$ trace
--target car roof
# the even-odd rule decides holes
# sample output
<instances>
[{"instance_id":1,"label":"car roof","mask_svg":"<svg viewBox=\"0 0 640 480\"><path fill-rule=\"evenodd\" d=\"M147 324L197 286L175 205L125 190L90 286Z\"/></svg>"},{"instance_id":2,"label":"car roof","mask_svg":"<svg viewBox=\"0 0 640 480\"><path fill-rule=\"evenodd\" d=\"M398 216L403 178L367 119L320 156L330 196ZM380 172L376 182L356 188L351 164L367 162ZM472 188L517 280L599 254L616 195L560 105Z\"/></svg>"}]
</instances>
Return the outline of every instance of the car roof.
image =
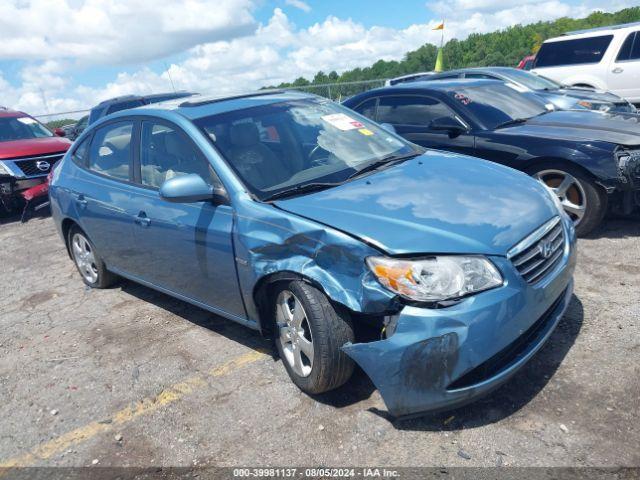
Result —
<instances>
[{"instance_id":1,"label":"car roof","mask_svg":"<svg viewBox=\"0 0 640 480\"><path fill-rule=\"evenodd\" d=\"M194 95L194 93L185 91L180 91L176 92L168 92L152 94L144 95L126 95L115 97L108 99L104 100L98 104L94 108L102 107L104 106L127 101L140 100L152 100L156 98L161 98L167 96L171 96L175 95L177 99L178 98L183 98L187 96Z\"/></svg>"},{"instance_id":2,"label":"car roof","mask_svg":"<svg viewBox=\"0 0 640 480\"><path fill-rule=\"evenodd\" d=\"M0 118L12 118L26 116L30 116L22 111L18 111L10 109L4 107L0 107Z\"/></svg>"},{"instance_id":3,"label":"car roof","mask_svg":"<svg viewBox=\"0 0 640 480\"><path fill-rule=\"evenodd\" d=\"M196 95L185 98L174 99L162 102L145 105L125 110L109 115L109 119L121 116L140 114L150 114L174 112L192 120L207 116L263 105L306 98L320 98L316 95L295 91L273 90L265 90L232 95Z\"/></svg>"},{"instance_id":4,"label":"car roof","mask_svg":"<svg viewBox=\"0 0 640 480\"><path fill-rule=\"evenodd\" d=\"M640 26L640 22L632 22L623 24L599 27L588 29L578 30L567 32L560 36L547 39L544 43L549 43L557 41L563 41L571 39L572 37L581 38L595 36L592 34L612 34L619 30L631 29Z\"/></svg>"},{"instance_id":5,"label":"car roof","mask_svg":"<svg viewBox=\"0 0 640 480\"><path fill-rule=\"evenodd\" d=\"M460 87L474 87L479 86L504 84L500 81L491 79L471 79L458 78L454 79L450 79L409 82L375 89L364 93L363 95L374 92L385 92L394 91L401 92L407 90L428 90L445 93Z\"/></svg>"}]
</instances>

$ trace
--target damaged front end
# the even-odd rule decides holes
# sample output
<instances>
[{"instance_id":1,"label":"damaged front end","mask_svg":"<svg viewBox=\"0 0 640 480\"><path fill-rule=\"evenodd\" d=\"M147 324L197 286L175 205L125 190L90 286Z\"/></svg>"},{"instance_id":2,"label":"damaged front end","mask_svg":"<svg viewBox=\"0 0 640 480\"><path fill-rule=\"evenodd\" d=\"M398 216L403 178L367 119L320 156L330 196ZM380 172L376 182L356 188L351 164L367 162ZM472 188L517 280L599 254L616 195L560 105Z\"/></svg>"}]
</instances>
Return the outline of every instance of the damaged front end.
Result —
<instances>
[{"instance_id":1,"label":"damaged front end","mask_svg":"<svg viewBox=\"0 0 640 480\"><path fill-rule=\"evenodd\" d=\"M528 284L506 256L492 255L485 257L503 275L500 285L455 301L428 304L404 301L387 287L383 286L366 262L368 258L384 253L372 244L305 218L290 215L270 205L263 205L260 214L238 211L235 244L239 279L249 318L262 329L258 291L272 279L286 278L287 273L316 284L334 303L342 305L352 312L355 321L385 318L381 339L344 345L341 349L364 370L378 389L391 415L402 416L456 407L492 390L508 379L541 348L558 323L569 303L573 292L572 275L575 263L574 235L567 236L561 261L536 285Z\"/></svg>"}]
</instances>

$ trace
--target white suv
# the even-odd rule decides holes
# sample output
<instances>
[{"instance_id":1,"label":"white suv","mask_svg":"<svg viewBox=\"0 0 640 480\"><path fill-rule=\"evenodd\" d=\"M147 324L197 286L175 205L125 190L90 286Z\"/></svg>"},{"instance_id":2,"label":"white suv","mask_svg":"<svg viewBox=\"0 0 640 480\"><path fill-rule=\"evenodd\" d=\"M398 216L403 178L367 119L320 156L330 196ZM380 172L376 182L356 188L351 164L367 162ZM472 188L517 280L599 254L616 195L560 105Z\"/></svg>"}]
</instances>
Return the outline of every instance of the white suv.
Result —
<instances>
[{"instance_id":1,"label":"white suv","mask_svg":"<svg viewBox=\"0 0 640 480\"><path fill-rule=\"evenodd\" d=\"M634 103L640 103L640 23L629 24L571 32L560 37L553 38L544 42L536 57L533 71L567 85L589 87L611 91Z\"/></svg>"}]
</instances>

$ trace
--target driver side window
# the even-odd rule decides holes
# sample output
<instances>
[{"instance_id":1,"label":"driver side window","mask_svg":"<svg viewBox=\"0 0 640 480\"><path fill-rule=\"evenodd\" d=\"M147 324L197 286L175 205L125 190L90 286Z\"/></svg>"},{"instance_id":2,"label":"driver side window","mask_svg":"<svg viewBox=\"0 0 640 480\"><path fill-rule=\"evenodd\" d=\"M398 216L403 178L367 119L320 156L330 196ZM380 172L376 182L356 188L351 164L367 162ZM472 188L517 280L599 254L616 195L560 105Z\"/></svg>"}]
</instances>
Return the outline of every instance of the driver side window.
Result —
<instances>
[{"instance_id":1,"label":"driver side window","mask_svg":"<svg viewBox=\"0 0 640 480\"><path fill-rule=\"evenodd\" d=\"M388 123L394 125L406 125L428 127L433 120L445 118L455 118L454 113L443 103L433 98L417 96L407 96L394 96L382 97L378 105L377 114L377 121L380 123Z\"/></svg>"},{"instance_id":2,"label":"driver side window","mask_svg":"<svg viewBox=\"0 0 640 480\"><path fill-rule=\"evenodd\" d=\"M190 174L198 174L209 184L217 188L223 188L221 183L210 164L201 152L180 132L165 124L145 120L142 124L141 134L140 155L141 181L143 185L156 188L160 188L165 181L175 177Z\"/></svg>"}]
</instances>

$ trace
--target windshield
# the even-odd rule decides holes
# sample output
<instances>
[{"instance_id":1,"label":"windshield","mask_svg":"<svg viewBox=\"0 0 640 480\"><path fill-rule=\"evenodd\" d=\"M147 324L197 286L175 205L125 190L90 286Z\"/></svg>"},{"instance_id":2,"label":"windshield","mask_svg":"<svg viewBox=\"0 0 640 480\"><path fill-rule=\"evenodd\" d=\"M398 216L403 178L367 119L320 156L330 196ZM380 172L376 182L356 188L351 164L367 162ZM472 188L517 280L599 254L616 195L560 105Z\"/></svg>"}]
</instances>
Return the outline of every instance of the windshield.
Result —
<instances>
[{"instance_id":1,"label":"windshield","mask_svg":"<svg viewBox=\"0 0 640 480\"><path fill-rule=\"evenodd\" d=\"M479 86L463 87L448 92L460 106L477 119L488 129L493 129L502 124L513 120L526 119L548 112L544 103L533 98L533 94L528 95L518 92L515 86L507 84L492 84Z\"/></svg>"},{"instance_id":2,"label":"windshield","mask_svg":"<svg viewBox=\"0 0 640 480\"><path fill-rule=\"evenodd\" d=\"M53 137L53 133L36 120L27 116L22 117L6 117L0 118L0 142L49 137Z\"/></svg>"},{"instance_id":3,"label":"windshield","mask_svg":"<svg viewBox=\"0 0 640 480\"><path fill-rule=\"evenodd\" d=\"M194 122L205 132L249 190L261 200L279 193L314 183L334 184L346 181L356 172L373 163L418 152L414 147L373 123L353 112L328 100L311 98L269 104L202 118Z\"/></svg>"},{"instance_id":4,"label":"windshield","mask_svg":"<svg viewBox=\"0 0 640 480\"><path fill-rule=\"evenodd\" d=\"M531 72L514 69L502 74L507 78L511 79L515 82L517 82L533 90L542 90L547 89L552 90L559 89L561 85L551 80Z\"/></svg>"}]
</instances>

